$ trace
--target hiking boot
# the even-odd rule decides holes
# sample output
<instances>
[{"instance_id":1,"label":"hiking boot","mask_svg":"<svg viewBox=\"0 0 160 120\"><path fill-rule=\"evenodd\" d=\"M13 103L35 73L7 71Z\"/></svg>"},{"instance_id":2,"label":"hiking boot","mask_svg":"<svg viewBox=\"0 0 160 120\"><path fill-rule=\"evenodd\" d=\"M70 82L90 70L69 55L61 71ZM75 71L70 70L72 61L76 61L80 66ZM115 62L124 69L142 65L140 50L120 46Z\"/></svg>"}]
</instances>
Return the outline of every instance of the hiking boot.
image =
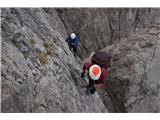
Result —
<instances>
[{"instance_id":1,"label":"hiking boot","mask_svg":"<svg viewBox=\"0 0 160 120\"><path fill-rule=\"evenodd\" d=\"M87 89L86 94L87 95L89 96L92 95L89 89Z\"/></svg>"},{"instance_id":2,"label":"hiking boot","mask_svg":"<svg viewBox=\"0 0 160 120\"><path fill-rule=\"evenodd\" d=\"M86 94L90 96L91 95L95 93L95 88L93 86L87 85L87 89Z\"/></svg>"}]
</instances>

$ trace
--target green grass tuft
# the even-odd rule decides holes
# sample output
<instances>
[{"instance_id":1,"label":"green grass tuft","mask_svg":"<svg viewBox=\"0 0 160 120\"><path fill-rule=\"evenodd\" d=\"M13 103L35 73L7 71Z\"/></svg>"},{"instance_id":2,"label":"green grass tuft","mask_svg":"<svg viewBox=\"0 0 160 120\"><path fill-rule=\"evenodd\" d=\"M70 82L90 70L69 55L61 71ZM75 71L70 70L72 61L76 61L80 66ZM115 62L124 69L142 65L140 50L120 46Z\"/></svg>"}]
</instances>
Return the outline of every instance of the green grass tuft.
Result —
<instances>
[{"instance_id":1,"label":"green grass tuft","mask_svg":"<svg viewBox=\"0 0 160 120\"><path fill-rule=\"evenodd\" d=\"M39 60L41 64L47 64L47 56L45 52L43 50L38 56Z\"/></svg>"},{"instance_id":2,"label":"green grass tuft","mask_svg":"<svg viewBox=\"0 0 160 120\"><path fill-rule=\"evenodd\" d=\"M30 39L30 43L33 44L35 44L35 40L34 39Z\"/></svg>"},{"instance_id":3,"label":"green grass tuft","mask_svg":"<svg viewBox=\"0 0 160 120\"><path fill-rule=\"evenodd\" d=\"M46 42L44 42L43 45L45 48L49 48L49 44Z\"/></svg>"}]
</instances>

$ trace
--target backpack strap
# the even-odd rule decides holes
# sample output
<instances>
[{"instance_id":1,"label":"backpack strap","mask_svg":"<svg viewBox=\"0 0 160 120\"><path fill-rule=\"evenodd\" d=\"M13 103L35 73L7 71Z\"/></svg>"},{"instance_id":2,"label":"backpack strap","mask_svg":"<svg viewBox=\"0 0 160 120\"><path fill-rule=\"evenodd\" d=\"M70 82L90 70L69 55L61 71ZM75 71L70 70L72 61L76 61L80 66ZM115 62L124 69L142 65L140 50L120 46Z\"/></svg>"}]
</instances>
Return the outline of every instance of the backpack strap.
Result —
<instances>
[{"instance_id":1,"label":"backpack strap","mask_svg":"<svg viewBox=\"0 0 160 120\"><path fill-rule=\"evenodd\" d=\"M109 58L109 62L105 67L106 69L111 66L111 58Z\"/></svg>"}]
</instances>

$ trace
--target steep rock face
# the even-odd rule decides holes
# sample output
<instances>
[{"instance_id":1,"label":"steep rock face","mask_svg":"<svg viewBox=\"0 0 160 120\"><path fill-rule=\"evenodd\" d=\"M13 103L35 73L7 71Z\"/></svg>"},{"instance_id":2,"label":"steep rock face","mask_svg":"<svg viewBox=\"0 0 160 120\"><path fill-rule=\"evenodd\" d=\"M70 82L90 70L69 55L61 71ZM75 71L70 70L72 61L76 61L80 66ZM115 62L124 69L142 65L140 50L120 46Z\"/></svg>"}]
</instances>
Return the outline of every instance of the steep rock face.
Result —
<instances>
[{"instance_id":1,"label":"steep rock face","mask_svg":"<svg viewBox=\"0 0 160 120\"><path fill-rule=\"evenodd\" d=\"M1 19L2 49L2 57L1 61L2 65L2 71L1 75L2 79L2 112L109 112L160 112L159 103L160 94L159 85L160 78L159 77L159 52L160 28L158 24L154 25L149 25L152 23L160 23L159 9L85 9L18 9L8 9L2 9ZM102 48L112 56L112 65L108 75L108 85L105 91L100 90L92 96L85 96L85 87L86 83L80 78L80 74L82 67L81 59L87 56L92 52ZM81 38L78 54L78 58L76 60L70 51L65 41L68 33L73 31L80 32Z\"/></svg>"},{"instance_id":2,"label":"steep rock face","mask_svg":"<svg viewBox=\"0 0 160 120\"><path fill-rule=\"evenodd\" d=\"M81 38L82 42L79 48L79 57L82 58L89 55L92 52L100 49L107 45L107 49L111 49L110 53L112 57L112 52L117 47L121 47L117 51L119 50L120 54L119 56L113 56L113 60L117 59L118 60L122 57L128 61L127 65L130 64L130 58L124 55L132 45L132 43L130 47L126 42L126 46L121 46L121 43L125 37L129 39L126 40L131 41L127 36L132 36L133 34L146 28L153 23L160 23L160 9L132 9L134 8L126 9L98 9L59 9L57 10L59 14L62 21L66 27L68 32L76 31L81 33ZM138 89L139 85L132 86L129 79L128 81L123 78L119 80L123 75L121 73L120 75L113 71L111 75L114 74L115 78L112 82L112 78L109 78L107 91L98 91L104 103L110 112L154 112L159 111L159 103L156 103L160 96L149 95L152 97L148 98L143 96L138 98L135 95ZM151 82L155 80L156 81L153 86L158 86L159 77L157 72L152 74L150 73L145 73L151 75L148 75L157 78L150 78L150 80L145 80ZM114 60L112 65L117 67L118 69L126 72L131 70L129 65L127 71L126 68L121 66L120 68L118 67L122 61L118 61L116 64ZM139 54L133 50L129 54L136 55L143 59L146 57ZM143 99L142 105L140 107L140 99ZM152 41L152 37L156 38L158 34L154 36L150 36ZM134 94L128 90L128 89L132 89L134 92ZM157 31L156 26L155 29L152 29L152 32ZM145 81L141 82L146 88ZM143 42L138 44L145 44L145 38ZM155 50L148 46L152 52ZM126 93L131 95L127 95L135 97L127 97ZM153 91L159 92L159 88ZM149 53L145 52L142 54L146 55ZM154 103L150 102L154 98ZM150 110L148 106L153 106ZM152 42L147 39L149 44ZM116 71L114 67L111 69ZM147 90L141 89L143 92ZM156 65L158 67L159 65L157 62ZM146 32L141 35L146 34L148 33ZM143 61L148 62L147 59ZM115 47L114 48L115 43L117 46ZM153 68L157 70L159 68ZM140 78L144 77L140 75ZM126 49L122 51L121 49ZM151 63L154 61L152 59ZM135 73L133 75L137 76ZM138 79L134 81L139 81ZM136 103L131 103L134 101ZM141 41L137 41L137 43L139 42ZM156 46L156 42L154 45ZM135 60L132 61L135 62ZM148 103L147 100L145 100L148 99Z\"/></svg>"},{"instance_id":3,"label":"steep rock face","mask_svg":"<svg viewBox=\"0 0 160 120\"><path fill-rule=\"evenodd\" d=\"M85 95L85 82L80 79L81 66L81 62L78 58L75 60L67 45L65 41L67 34L66 30L57 13L54 9L47 10L39 9L11 9L7 8L2 10L1 19L2 24L1 28L2 40L2 57L1 61L2 65L2 71L1 75L2 79L2 112L108 112L98 95L96 94L90 97Z\"/></svg>"},{"instance_id":4,"label":"steep rock face","mask_svg":"<svg viewBox=\"0 0 160 120\"><path fill-rule=\"evenodd\" d=\"M123 40L122 40L118 43L111 46L109 46L103 49L104 50L110 53L113 59L113 63L111 68L110 71L110 76L109 76L107 92L109 95L113 105L116 112L160 112L160 26L159 24L157 25L150 25L149 28L143 30ZM107 96L106 99L108 99Z\"/></svg>"},{"instance_id":5,"label":"steep rock face","mask_svg":"<svg viewBox=\"0 0 160 120\"><path fill-rule=\"evenodd\" d=\"M86 8L80 9L76 9L72 8L74 9L57 9L59 15L62 20L62 21L66 27L68 33L75 31L75 32L79 32L81 35L81 41L82 41L79 47L79 52L78 54L80 58L83 58L88 57L89 54L93 51L99 50L105 47L106 46L113 44L115 42L119 42L120 40L125 38L131 35L137 31L147 26L152 23L156 23L160 21L159 14L160 14L160 10L159 9L147 8L142 9L138 8L128 8L124 9L118 8L91 8L93 9Z\"/></svg>"}]
</instances>

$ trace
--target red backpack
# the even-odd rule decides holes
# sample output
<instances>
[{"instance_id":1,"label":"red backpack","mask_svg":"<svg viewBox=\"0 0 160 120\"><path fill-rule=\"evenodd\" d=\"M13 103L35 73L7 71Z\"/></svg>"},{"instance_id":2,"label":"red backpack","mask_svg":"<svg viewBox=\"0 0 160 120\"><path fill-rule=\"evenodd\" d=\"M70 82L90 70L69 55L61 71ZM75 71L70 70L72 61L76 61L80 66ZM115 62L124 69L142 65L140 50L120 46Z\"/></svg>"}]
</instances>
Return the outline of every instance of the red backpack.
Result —
<instances>
[{"instance_id":1,"label":"red backpack","mask_svg":"<svg viewBox=\"0 0 160 120\"><path fill-rule=\"evenodd\" d=\"M91 59L92 63L92 64L96 64L103 68L103 67L108 68L109 67L111 63L111 59L109 55L108 57L108 54L106 52L102 51L99 51L97 52L93 55Z\"/></svg>"}]
</instances>

